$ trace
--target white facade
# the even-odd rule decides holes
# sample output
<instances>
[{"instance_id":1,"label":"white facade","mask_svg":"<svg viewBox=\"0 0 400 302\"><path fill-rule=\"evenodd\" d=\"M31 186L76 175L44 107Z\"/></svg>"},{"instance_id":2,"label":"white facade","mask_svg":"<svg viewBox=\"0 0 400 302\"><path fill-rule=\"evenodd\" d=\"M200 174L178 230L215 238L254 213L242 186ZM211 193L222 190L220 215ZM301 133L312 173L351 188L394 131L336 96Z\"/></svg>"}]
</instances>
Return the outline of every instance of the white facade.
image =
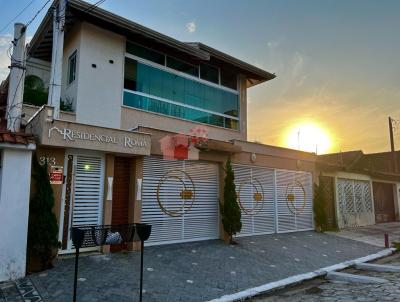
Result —
<instances>
[{"instance_id":1,"label":"white facade","mask_svg":"<svg viewBox=\"0 0 400 302\"><path fill-rule=\"evenodd\" d=\"M20 278L25 276L26 264L27 237L28 225L29 203L31 172L31 165L32 151L36 145L23 146L17 145L0 145L1 151L0 186L0 282L7 280Z\"/></svg>"}]
</instances>

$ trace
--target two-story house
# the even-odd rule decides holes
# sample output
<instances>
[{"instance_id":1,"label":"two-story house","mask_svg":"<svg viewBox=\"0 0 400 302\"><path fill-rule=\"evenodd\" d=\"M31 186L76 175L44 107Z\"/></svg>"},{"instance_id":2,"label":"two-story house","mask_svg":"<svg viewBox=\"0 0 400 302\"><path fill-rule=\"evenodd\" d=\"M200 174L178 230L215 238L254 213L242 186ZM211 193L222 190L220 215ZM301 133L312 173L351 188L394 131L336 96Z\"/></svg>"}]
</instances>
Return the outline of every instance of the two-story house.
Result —
<instances>
[{"instance_id":1,"label":"two-story house","mask_svg":"<svg viewBox=\"0 0 400 302\"><path fill-rule=\"evenodd\" d=\"M224 172L224 164L230 156L234 167L236 187L242 212L243 229L239 235L252 235L313 229L312 190L315 155L308 153L247 141L247 89L273 79L275 75L201 43L184 43L82 1L69 0L64 14L60 17L64 21L62 29L54 29L53 11L49 10L29 45L24 96L24 112L27 120L26 129L37 137L37 154L40 161L50 163L56 202L55 210L59 224L59 238L62 244L60 253L69 253L73 248L69 234L71 226L87 224L121 224L140 221L152 224L153 229L149 244L161 244L209 239L224 238L219 216L219 203L222 199ZM61 74L60 99L51 96L59 85L54 81L57 71ZM64 178L57 177L61 172Z\"/></svg>"}]
</instances>

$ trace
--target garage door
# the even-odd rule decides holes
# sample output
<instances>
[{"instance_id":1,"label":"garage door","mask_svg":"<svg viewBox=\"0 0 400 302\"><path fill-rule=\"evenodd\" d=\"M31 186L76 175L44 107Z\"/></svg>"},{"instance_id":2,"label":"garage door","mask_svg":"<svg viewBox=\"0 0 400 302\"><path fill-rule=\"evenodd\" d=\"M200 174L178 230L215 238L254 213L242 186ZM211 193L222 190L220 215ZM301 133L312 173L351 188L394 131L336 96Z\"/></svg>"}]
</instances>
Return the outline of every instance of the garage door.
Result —
<instances>
[{"instance_id":1,"label":"garage door","mask_svg":"<svg viewBox=\"0 0 400 302\"><path fill-rule=\"evenodd\" d=\"M170 161L155 157L145 157L144 161L143 176L142 205L142 222L152 224L152 234L147 244L162 244L193 241L219 238L218 166L212 163L197 161Z\"/></svg>"},{"instance_id":2,"label":"garage door","mask_svg":"<svg viewBox=\"0 0 400 302\"><path fill-rule=\"evenodd\" d=\"M238 236L244 236L275 233L275 218L274 185L274 170L265 168L239 165L233 165L235 176L235 183L237 191L238 200L242 214L241 218L242 222L242 229Z\"/></svg>"},{"instance_id":3,"label":"garage door","mask_svg":"<svg viewBox=\"0 0 400 302\"><path fill-rule=\"evenodd\" d=\"M312 174L305 172L282 170L276 170L277 212L277 222L278 220L277 231L281 233L286 232L306 230L310 230L314 229L313 218L313 189Z\"/></svg>"},{"instance_id":4,"label":"garage door","mask_svg":"<svg viewBox=\"0 0 400 302\"><path fill-rule=\"evenodd\" d=\"M239 203L242 213L242 230L238 236L243 236L265 234L277 232L281 233L294 231L311 230L314 228L313 221L313 213L312 202L313 198L312 181L312 174L306 172L282 170L253 166L233 165L235 176L235 181Z\"/></svg>"}]
</instances>

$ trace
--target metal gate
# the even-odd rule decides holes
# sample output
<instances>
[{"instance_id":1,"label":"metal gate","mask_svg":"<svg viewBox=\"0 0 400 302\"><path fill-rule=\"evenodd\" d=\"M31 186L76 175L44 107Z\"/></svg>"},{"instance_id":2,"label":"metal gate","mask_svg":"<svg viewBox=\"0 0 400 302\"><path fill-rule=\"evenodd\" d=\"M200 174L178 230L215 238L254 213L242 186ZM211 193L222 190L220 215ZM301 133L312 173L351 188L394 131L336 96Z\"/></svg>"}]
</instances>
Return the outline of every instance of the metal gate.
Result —
<instances>
[{"instance_id":1,"label":"metal gate","mask_svg":"<svg viewBox=\"0 0 400 302\"><path fill-rule=\"evenodd\" d=\"M103 199L104 158L101 156L81 154L74 154L68 153L65 168L67 174L67 178L65 182L63 193L63 201L60 224L60 238L62 242L62 250L65 252L71 252L73 249L70 233L70 227L84 225L97 225L102 223Z\"/></svg>"},{"instance_id":2,"label":"metal gate","mask_svg":"<svg viewBox=\"0 0 400 302\"><path fill-rule=\"evenodd\" d=\"M273 233L276 231L275 220L275 198L274 185L275 181L274 170L265 168L239 165L233 165L235 176L235 184L237 192L238 201L241 209L242 214L241 218L242 224L242 229L238 236L243 236L267 234Z\"/></svg>"},{"instance_id":3,"label":"metal gate","mask_svg":"<svg viewBox=\"0 0 400 302\"><path fill-rule=\"evenodd\" d=\"M235 176L235 183L238 197L238 201L242 212L242 230L238 236L243 236L265 234L277 232L281 233L294 231L311 230L314 228L313 219L313 209L312 205L313 195L313 189L312 174L307 172L282 170L255 166L233 165Z\"/></svg>"},{"instance_id":4,"label":"metal gate","mask_svg":"<svg viewBox=\"0 0 400 302\"><path fill-rule=\"evenodd\" d=\"M193 241L219 238L218 165L212 163L197 161L170 161L155 157L145 157L143 169L142 210L142 222L152 224L152 235L146 243L151 244L162 244Z\"/></svg>"},{"instance_id":5,"label":"metal gate","mask_svg":"<svg viewBox=\"0 0 400 302\"><path fill-rule=\"evenodd\" d=\"M369 181L355 180L341 178L337 178L337 188L338 216L338 224L339 228L354 227L374 224L375 220L374 211L371 194L371 185Z\"/></svg>"},{"instance_id":6,"label":"metal gate","mask_svg":"<svg viewBox=\"0 0 400 302\"><path fill-rule=\"evenodd\" d=\"M278 219L277 230L279 233L286 232L308 230L314 229L313 214L313 189L312 174L306 172L283 170L276 170L277 211Z\"/></svg>"}]
</instances>

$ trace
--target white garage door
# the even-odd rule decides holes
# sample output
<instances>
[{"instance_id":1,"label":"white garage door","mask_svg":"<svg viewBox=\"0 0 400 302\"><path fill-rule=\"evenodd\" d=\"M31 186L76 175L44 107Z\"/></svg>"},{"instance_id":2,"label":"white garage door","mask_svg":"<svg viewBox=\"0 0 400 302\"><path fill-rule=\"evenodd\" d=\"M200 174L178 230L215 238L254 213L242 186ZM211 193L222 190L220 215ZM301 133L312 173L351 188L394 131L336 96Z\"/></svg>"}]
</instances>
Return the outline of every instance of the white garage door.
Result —
<instances>
[{"instance_id":1,"label":"white garage door","mask_svg":"<svg viewBox=\"0 0 400 302\"><path fill-rule=\"evenodd\" d=\"M256 235L274 233L276 228L275 227L274 176L274 170L266 168L240 165L233 165L235 176L235 182L239 204L241 208L242 214L241 218L242 224L242 229L238 236Z\"/></svg>"},{"instance_id":2,"label":"white garage door","mask_svg":"<svg viewBox=\"0 0 400 302\"><path fill-rule=\"evenodd\" d=\"M242 213L242 230L238 236L243 236L265 234L277 232L281 233L294 231L309 230L313 229L313 210L312 206L313 194L312 174L307 172L280 170L254 166L233 165L235 176L235 182L239 203Z\"/></svg>"},{"instance_id":3,"label":"white garage door","mask_svg":"<svg viewBox=\"0 0 400 302\"><path fill-rule=\"evenodd\" d=\"M278 218L277 232L286 232L306 230L310 230L314 229L313 216L313 189L312 174L304 172L283 170L277 170L276 173L277 210Z\"/></svg>"},{"instance_id":4,"label":"white garage door","mask_svg":"<svg viewBox=\"0 0 400 302\"><path fill-rule=\"evenodd\" d=\"M212 163L197 161L170 161L155 157L145 157L143 172L142 211L142 222L152 224L152 234L146 244L162 244L193 241L219 238L218 166Z\"/></svg>"}]
</instances>

